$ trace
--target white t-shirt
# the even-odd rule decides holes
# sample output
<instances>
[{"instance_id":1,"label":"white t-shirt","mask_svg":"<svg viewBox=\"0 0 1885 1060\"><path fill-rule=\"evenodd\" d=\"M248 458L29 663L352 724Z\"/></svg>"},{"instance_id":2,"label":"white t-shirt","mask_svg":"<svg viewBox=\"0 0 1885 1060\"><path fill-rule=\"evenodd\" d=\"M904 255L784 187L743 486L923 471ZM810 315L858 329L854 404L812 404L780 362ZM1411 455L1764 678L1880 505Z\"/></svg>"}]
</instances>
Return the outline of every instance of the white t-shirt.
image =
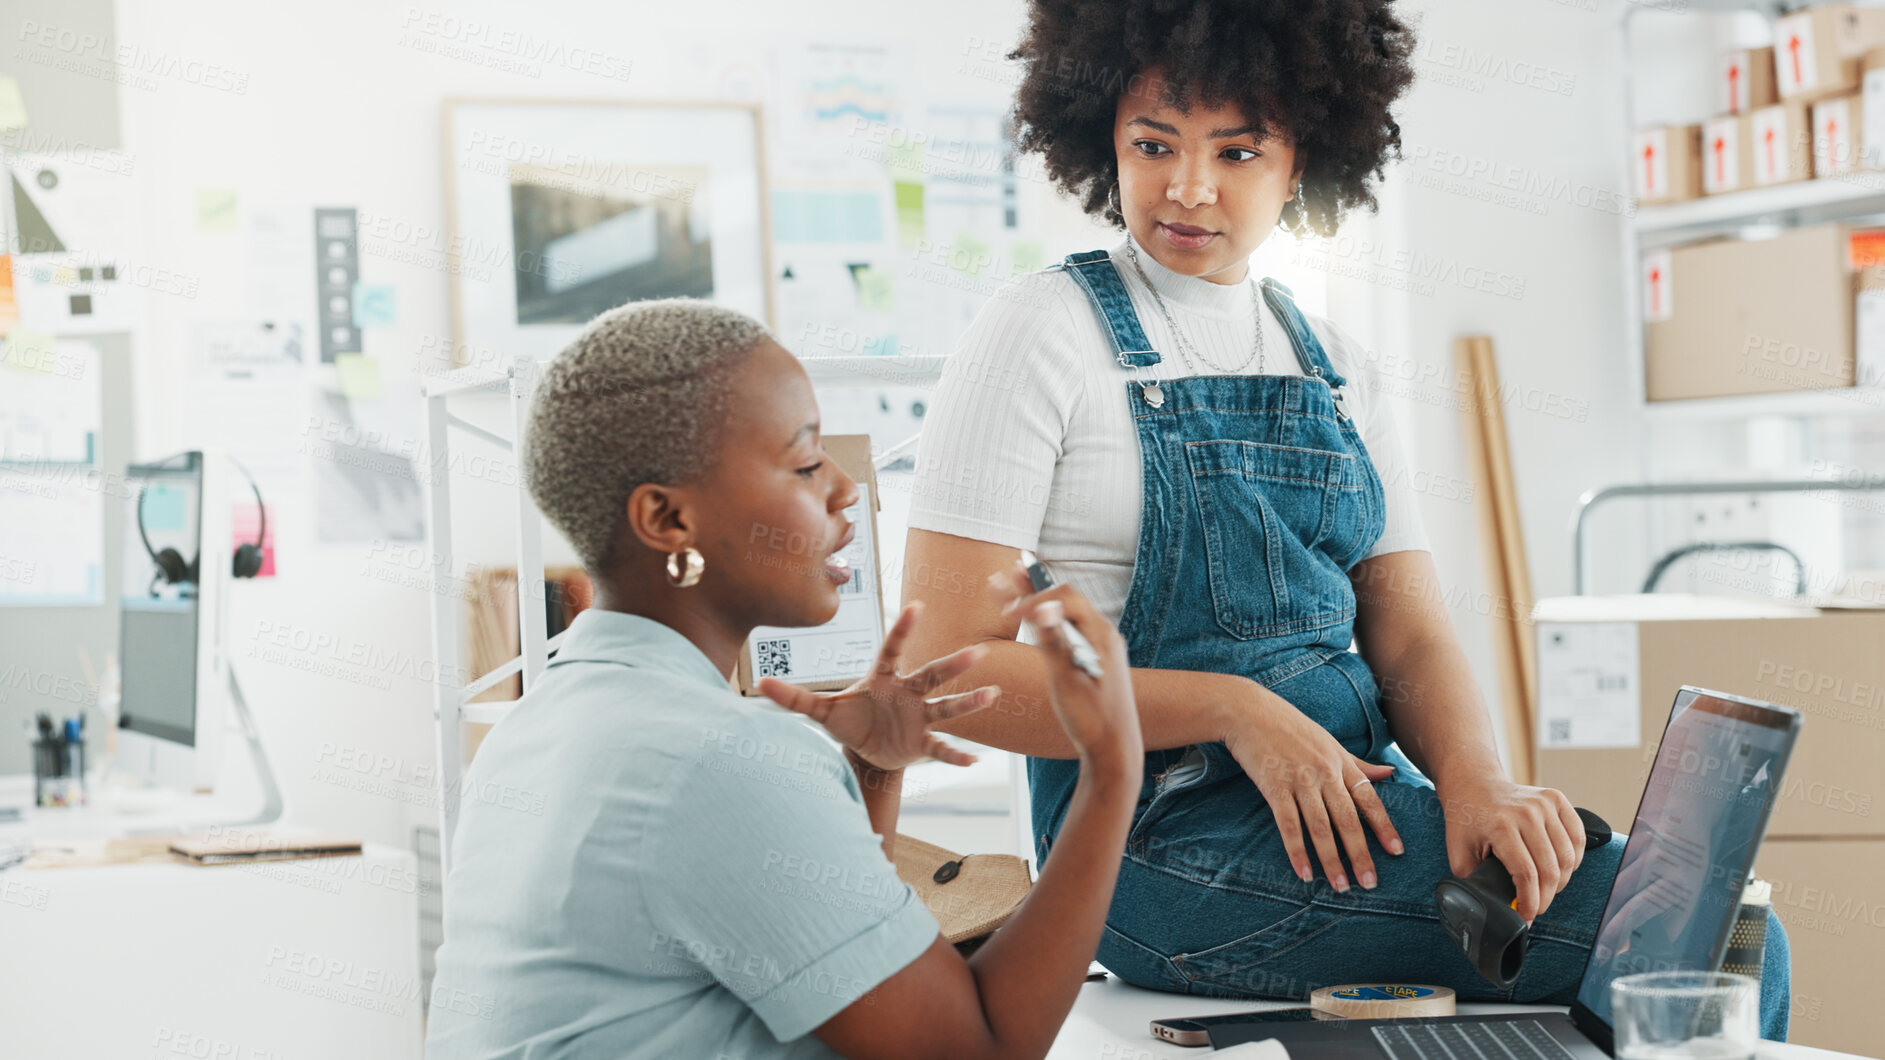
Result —
<instances>
[{"instance_id":1,"label":"white t-shirt","mask_svg":"<svg viewBox=\"0 0 1885 1060\"><path fill-rule=\"evenodd\" d=\"M1254 336L1251 291L1258 279L1228 286L1173 272L1140 247L1137 258L1185 335L1208 363L1187 367L1162 313L1131 264L1124 240L1110 250L1159 365L1131 370L1119 367L1099 314L1067 270L1044 271L1013 278L982 308L942 370L920 437L909 526L1034 551L1060 581L1074 584L1109 621L1117 622L1124 609L1139 543L1142 495L1142 456L1130 408L1140 391L1127 381L1206 375L1304 374L1283 325L1264 304L1265 367L1236 368L1250 358ZM1344 401L1385 489L1385 530L1368 557L1428 547L1390 408L1381 393L1380 377L1361 346L1325 318L1304 314L1336 372L1345 378Z\"/></svg>"}]
</instances>

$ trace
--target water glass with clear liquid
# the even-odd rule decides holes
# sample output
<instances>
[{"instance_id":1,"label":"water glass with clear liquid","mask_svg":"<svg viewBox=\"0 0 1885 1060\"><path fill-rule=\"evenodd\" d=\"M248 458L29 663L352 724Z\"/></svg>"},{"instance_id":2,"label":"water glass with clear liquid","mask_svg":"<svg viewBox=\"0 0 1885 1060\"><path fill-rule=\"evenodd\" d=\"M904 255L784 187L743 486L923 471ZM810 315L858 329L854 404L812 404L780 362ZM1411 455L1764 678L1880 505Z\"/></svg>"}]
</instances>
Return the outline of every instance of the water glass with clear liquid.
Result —
<instances>
[{"instance_id":1,"label":"water glass with clear liquid","mask_svg":"<svg viewBox=\"0 0 1885 1060\"><path fill-rule=\"evenodd\" d=\"M1759 990L1757 980L1743 975L1711 972L1654 972L1621 977L1611 984L1615 1053L1619 1060L1753 1060L1759 1038L1758 1025Z\"/></svg>"}]
</instances>

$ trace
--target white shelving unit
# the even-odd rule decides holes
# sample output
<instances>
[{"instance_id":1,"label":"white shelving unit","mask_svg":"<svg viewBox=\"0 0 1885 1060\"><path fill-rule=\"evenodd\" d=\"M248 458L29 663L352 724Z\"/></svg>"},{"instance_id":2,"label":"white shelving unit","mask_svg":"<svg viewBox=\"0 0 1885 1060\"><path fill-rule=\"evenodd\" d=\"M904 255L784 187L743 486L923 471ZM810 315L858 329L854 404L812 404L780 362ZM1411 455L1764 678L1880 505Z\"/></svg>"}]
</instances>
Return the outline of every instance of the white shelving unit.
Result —
<instances>
[{"instance_id":1,"label":"white shelving unit","mask_svg":"<svg viewBox=\"0 0 1885 1060\"><path fill-rule=\"evenodd\" d=\"M529 404L542 366L533 360L520 360L504 367L463 369L429 380L425 391L428 459L427 494L428 558L430 563L433 653L439 678L434 689L440 799L440 879L449 875L464 760L463 726L466 722L493 724L506 714L516 701L470 703L471 699L512 674L521 674L522 692L528 692L543 673L555 640L546 636L540 515L521 481L516 485L515 532L520 655L463 688L454 686L445 676L462 672L462 646L453 557L450 474L451 430L458 429L516 453L526 425ZM449 406L452 397L499 392L508 394L512 434L508 439L455 415Z\"/></svg>"},{"instance_id":2,"label":"white shelving unit","mask_svg":"<svg viewBox=\"0 0 1885 1060\"><path fill-rule=\"evenodd\" d=\"M1748 229L1787 227L1837 221L1885 221L1885 171L1865 170L1849 175L1745 190L1666 205L1643 207L1622 220L1626 358L1638 404L1651 424L1711 421L1738 421L1756 417L1831 417L1885 414L1885 387L1864 387L1652 402L1645 398L1641 282L1643 252L1719 235L1738 235ZM1633 187L1629 142L1637 127L1632 69L1632 29L1638 16L1657 6L1627 2L1620 20L1624 110L1624 125L1618 171L1625 187ZM1758 0L1684 0L1683 12L1696 16L1752 12L1771 19L1782 9L1816 5Z\"/></svg>"}]
</instances>

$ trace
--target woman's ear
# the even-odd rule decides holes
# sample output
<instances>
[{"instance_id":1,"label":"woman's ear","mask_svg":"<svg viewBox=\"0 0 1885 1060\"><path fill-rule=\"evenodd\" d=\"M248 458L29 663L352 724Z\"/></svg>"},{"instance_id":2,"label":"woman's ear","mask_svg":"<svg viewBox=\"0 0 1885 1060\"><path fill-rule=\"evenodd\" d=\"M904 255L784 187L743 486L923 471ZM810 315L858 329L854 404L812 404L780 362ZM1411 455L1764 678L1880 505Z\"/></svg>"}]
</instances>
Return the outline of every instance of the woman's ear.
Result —
<instances>
[{"instance_id":1,"label":"woman's ear","mask_svg":"<svg viewBox=\"0 0 1885 1060\"><path fill-rule=\"evenodd\" d=\"M684 511L684 491L654 483L643 483L632 491L627 501L626 527L631 537L645 547L664 554L680 551L694 541L695 529Z\"/></svg>"}]
</instances>

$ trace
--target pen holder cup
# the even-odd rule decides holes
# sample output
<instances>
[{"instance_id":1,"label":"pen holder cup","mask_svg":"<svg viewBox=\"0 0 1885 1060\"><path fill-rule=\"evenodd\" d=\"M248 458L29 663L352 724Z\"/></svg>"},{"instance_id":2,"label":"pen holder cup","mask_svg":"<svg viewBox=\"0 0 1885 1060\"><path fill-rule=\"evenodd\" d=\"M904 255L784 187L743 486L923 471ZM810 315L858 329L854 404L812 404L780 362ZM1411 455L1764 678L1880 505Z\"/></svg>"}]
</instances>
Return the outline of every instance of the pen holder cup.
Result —
<instances>
[{"instance_id":1,"label":"pen holder cup","mask_svg":"<svg viewBox=\"0 0 1885 1060\"><path fill-rule=\"evenodd\" d=\"M83 780L83 742L73 745L62 739L50 738L34 740L31 744L34 776L35 805L42 807L52 807L78 805L84 801Z\"/></svg>"}]
</instances>

